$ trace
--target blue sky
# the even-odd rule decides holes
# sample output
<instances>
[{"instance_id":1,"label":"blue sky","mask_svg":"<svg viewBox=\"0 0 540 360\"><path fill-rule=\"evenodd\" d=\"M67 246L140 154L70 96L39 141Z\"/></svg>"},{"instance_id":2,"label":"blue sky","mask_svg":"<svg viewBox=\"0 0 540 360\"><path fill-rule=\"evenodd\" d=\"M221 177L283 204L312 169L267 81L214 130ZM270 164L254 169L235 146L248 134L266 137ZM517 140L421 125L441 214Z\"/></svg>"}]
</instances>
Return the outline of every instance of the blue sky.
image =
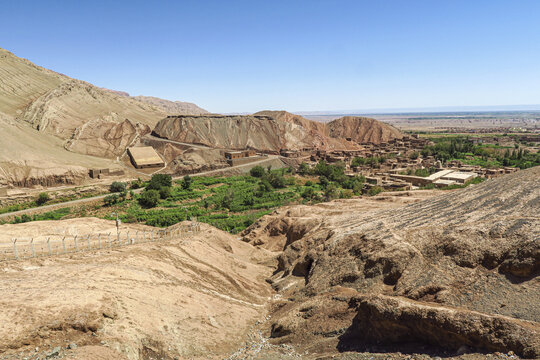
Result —
<instances>
[{"instance_id":1,"label":"blue sky","mask_svg":"<svg viewBox=\"0 0 540 360\"><path fill-rule=\"evenodd\" d=\"M126 91L133 95L151 95L173 100L191 101L213 112L250 112L265 109L284 109L292 111L325 111L453 106L540 104L540 0L451 0L301 1L297 0L251 1L37 1L12 1L2 2L0 29L0 46L37 64L104 87Z\"/></svg>"}]
</instances>

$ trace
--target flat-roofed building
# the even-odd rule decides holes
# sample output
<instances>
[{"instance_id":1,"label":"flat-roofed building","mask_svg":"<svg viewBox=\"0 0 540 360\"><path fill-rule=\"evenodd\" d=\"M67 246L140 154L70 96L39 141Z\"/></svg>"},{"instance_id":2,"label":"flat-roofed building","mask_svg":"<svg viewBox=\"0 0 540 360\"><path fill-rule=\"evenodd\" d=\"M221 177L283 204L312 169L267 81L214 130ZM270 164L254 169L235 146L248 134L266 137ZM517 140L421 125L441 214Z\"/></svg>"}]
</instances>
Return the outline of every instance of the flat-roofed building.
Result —
<instances>
[{"instance_id":1,"label":"flat-roofed building","mask_svg":"<svg viewBox=\"0 0 540 360\"><path fill-rule=\"evenodd\" d=\"M239 159L245 157L245 155L243 151L226 151L224 154L226 159L230 160L235 159Z\"/></svg>"},{"instance_id":2,"label":"flat-roofed building","mask_svg":"<svg viewBox=\"0 0 540 360\"><path fill-rule=\"evenodd\" d=\"M440 179L443 180L455 181L457 183L463 184L470 180L471 180L476 177L477 177L477 174L473 172L452 172L448 174L441 177Z\"/></svg>"},{"instance_id":3,"label":"flat-roofed building","mask_svg":"<svg viewBox=\"0 0 540 360\"><path fill-rule=\"evenodd\" d=\"M153 147L149 146L145 146L141 147L132 147L128 148L128 153L131 159L132 164L137 168L161 167L165 165L163 160Z\"/></svg>"}]
</instances>

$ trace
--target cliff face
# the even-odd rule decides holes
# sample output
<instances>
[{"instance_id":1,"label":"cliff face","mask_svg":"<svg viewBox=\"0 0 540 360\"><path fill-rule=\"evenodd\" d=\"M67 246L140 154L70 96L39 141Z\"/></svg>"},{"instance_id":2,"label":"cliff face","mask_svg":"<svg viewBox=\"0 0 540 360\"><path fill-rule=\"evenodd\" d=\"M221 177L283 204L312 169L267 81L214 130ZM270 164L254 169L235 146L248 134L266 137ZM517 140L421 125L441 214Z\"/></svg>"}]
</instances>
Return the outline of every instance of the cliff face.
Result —
<instances>
[{"instance_id":1,"label":"cliff face","mask_svg":"<svg viewBox=\"0 0 540 360\"><path fill-rule=\"evenodd\" d=\"M244 241L276 251L283 250L278 259L278 266L271 279L273 286L285 300L275 306L271 328L275 343L294 343L302 349L327 348L364 351L375 346L380 351L425 351L423 346L440 353L446 350L454 352L463 347L469 351L512 351L522 357L540 358L540 305L536 299L540 298L540 221L536 214L540 213L540 166L470 187L388 210L377 210L372 203L396 202L386 195L370 200L362 199L342 200L315 206L297 206L281 209L257 222L244 232Z\"/></svg>"}]
</instances>

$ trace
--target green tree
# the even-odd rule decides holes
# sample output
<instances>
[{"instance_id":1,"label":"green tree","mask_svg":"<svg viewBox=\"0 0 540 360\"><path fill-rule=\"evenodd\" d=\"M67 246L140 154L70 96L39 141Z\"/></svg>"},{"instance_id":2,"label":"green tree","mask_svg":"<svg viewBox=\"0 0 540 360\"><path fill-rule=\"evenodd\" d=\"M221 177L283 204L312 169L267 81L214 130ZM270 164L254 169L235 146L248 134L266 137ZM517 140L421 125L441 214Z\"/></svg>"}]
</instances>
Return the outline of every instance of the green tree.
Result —
<instances>
[{"instance_id":1,"label":"green tree","mask_svg":"<svg viewBox=\"0 0 540 360\"><path fill-rule=\"evenodd\" d=\"M302 198L306 199L307 200L312 200L315 196L316 198L316 193L313 187L306 187L301 194Z\"/></svg>"},{"instance_id":2,"label":"green tree","mask_svg":"<svg viewBox=\"0 0 540 360\"><path fill-rule=\"evenodd\" d=\"M309 174L310 170L309 165L307 163L303 162L299 165L298 172L299 174L303 176Z\"/></svg>"},{"instance_id":3,"label":"green tree","mask_svg":"<svg viewBox=\"0 0 540 360\"><path fill-rule=\"evenodd\" d=\"M126 183L122 182L115 181L110 185L109 190L111 193L115 193L122 192L126 191Z\"/></svg>"},{"instance_id":4,"label":"green tree","mask_svg":"<svg viewBox=\"0 0 540 360\"><path fill-rule=\"evenodd\" d=\"M326 200L330 200L338 198L340 196L340 192L338 188L335 184L331 184L327 186L324 192L324 193Z\"/></svg>"},{"instance_id":5,"label":"green tree","mask_svg":"<svg viewBox=\"0 0 540 360\"><path fill-rule=\"evenodd\" d=\"M192 189L191 188L193 182L193 178L188 175L185 175L182 182L182 188L186 190Z\"/></svg>"},{"instance_id":6,"label":"green tree","mask_svg":"<svg viewBox=\"0 0 540 360\"><path fill-rule=\"evenodd\" d=\"M250 174L252 177L261 178L265 175L265 171L263 167L261 166L256 166L250 169Z\"/></svg>"},{"instance_id":7,"label":"green tree","mask_svg":"<svg viewBox=\"0 0 540 360\"><path fill-rule=\"evenodd\" d=\"M143 192L139 198L138 201L141 206L145 208L150 208L154 207L158 204L160 197L159 191L154 189L150 189Z\"/></svg>"},{"instance_id":8,"label":"green tree","mask_svg":"<svg viewBox=\"0 0 540 360\"><path fill-rule=\"evenodd\" d=\"M47 193L43 192L39 194L37 200L36 199L36 204L40 206L44 204L50 200L50 196Z\"/></svg>"},{"instance_id":9,"label":"green tree","mask_svg":"<svg viewBox=\"0 0 540 360\"><path fill-rule=\"evenodd\" d=\"M382 188L378 186L375 186L370 189L369 190L367 194L369 195L367 196L373 196L378 194L384 190Z\"/></svg>"},{"instance_id":10,"label":"green tree","mask_svg":"<svg viewBox=\"0 0 540 360\"><path fill-rule=\"evenodd\" d=\"M284 177L282 175L274 173L271 173L267 175L267 179L271 186L275 188L283 188L286 186L286 182Z\"/></svg>"},{"instance_id":11,"label":"green tree","mask_svg":"<svg viewBox=\"0 0 540 360\"><path fill-rule=\"evenodd\" d=\"M167 174L154 174L151 179L149 183L146 187L146 190L158 190L162 187L171 187L172 185L172 179L171 175Z\"/></svg>"},{"instance_id":12,"label":"green tree","mask_svg":"<svg viewBox=\"0 0 540 360\"><path fill-rule=\"evenodd\" d=\"M171 187L164 186L159 189L159 194L161 199L166 199L170 197L171 195Z\"/></svg>"}]
</instances>

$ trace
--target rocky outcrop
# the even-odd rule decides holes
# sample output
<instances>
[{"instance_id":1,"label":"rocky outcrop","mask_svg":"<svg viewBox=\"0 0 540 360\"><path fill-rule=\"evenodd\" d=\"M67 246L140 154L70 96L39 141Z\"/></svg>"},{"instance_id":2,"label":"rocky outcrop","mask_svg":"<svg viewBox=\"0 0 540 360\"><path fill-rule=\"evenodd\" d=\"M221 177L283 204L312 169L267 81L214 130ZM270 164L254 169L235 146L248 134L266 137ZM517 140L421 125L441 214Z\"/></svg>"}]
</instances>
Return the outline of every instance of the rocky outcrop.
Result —
<instances>
[{"instance_id":1,"label":"rocky outcrop","mask_svg":"<svg viewBox=\"0 0 540 360\"><path fill-rule=\"evenodd\" d=\"M273 250L281 250L276 271L270 280L276 290L288 299L274 313L273 333L278 343L292 342L303 348L340 347L345 350L353 348L359 343L372 345L385 344L385 349L410 347L421 352L421 346L431 346L437 351L455 351L464 346L471 351L513 351L523 357L534 358L540 356L540 305L535 299L540 298L540 220L535 214L540 213L540 166L425 200L387 210L370 210L363 199L345 200L310 207L302 206L279 210L248 228L243 235L245 241Z\"/></svg>"},{"instance_id":2,"label":"rocky outcrop","mask_svg":"<svg viewBox=\"0 0 540 360\"><path fill-rule=\"evenodd\" d=\"M67 150L94 156L106 158L115 158L123 154L126 148L133 145L143 136L151 132L150 126L138 123L136 125L127 119L119 122L117 114L113 114L105 119L98 119L89 121L75 130L72 138L68 140L65 146Z\"/></svg>"}]
</instances>

